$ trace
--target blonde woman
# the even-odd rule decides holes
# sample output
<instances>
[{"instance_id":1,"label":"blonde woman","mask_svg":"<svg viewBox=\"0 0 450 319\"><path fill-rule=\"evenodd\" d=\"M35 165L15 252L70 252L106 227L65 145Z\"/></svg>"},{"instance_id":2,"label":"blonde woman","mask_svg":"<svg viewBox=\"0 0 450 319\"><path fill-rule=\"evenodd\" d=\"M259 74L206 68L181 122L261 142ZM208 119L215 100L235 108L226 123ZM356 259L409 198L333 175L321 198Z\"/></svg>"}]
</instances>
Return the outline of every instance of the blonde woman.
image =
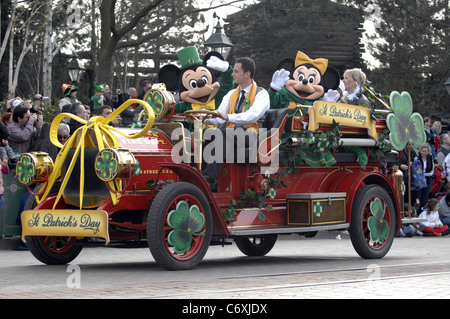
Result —
<instances>
[{"instance_id":1,"label":"blonde woman","mask_svg":"<svg viewBox=\"0 0 450 319\"><path fill-rule=\"evenodd\" d=\"M358 68L354 68L344 72L344 78L343 80L345 88L345 92L343 94L343 101L348 104L365 106L371 108L370 102L367 98L363 93L362 89L364 86L366 79L366 75L362 70Z\"/></svg>"}]
</instances>

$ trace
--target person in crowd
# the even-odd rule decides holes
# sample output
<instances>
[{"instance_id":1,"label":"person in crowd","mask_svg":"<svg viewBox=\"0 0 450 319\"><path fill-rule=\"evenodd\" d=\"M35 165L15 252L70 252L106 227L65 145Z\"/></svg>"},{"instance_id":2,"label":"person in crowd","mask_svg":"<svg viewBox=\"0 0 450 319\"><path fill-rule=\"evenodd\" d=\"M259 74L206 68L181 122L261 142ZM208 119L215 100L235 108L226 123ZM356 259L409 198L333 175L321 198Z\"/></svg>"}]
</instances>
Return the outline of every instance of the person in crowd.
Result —
<instances>
[{"instance_id":1,"label":"person in crowd","mask_svg":"<svg viewBox=\"0 0 450 319\"><path fill-rule=\"evenodd\" d=\"M105 99L104 95L105 85L96 85L98 84L94 82L95 94L91 97L92 109L93 111L97 110L103 106L105 105Z\"/></svg>"},{"instance_id":2,"label":"person in crowd","mask_svg":"<svg viewBox=\"0 0 450 319\"><path fill-rule=\"evenodd\" d=\"M42 114L41 109L44 98L41 94L34 94L32 104L30 110L31 113L35 113ZM44 99L48 99L50 98L46 98Z\"/></svg>"},{"instance_id":3,"label":"person in crowd","mask_svg":"<svg viewBox=\"0 0 450 319\"><path fill-rule=\"evenodd\" d=\"M439 149L441 144L440 139L439 137L442 132L442 125L440 121L434 121L431 127L430 131L432 135L431 143L430 143L432 146L432 153L434 156L435 159L437 155L437 150Z\"/></svg>"},{"instance_id":4,"label":"person in crowd","mask_svg":"<svg viewBox=\"0 0 450 319\"><path fill-rule=\"evenodd\" d=\"M8 164L8 160L4 158L0 161L1 170L0 168L0 210L2 210L6 208L4 196L3 178L3 174L5 175L9 174L10 170Z\"/></svg>"},{"instance_id":5,"label":"person in crowd","mask_svg":"<svg viewBox=\"0 0 450 319\"><path fill-rule=\"evenodd\" d=\"M123 97L124 101L128 100L129 99L137 99L138 97L137 91L136 88L132 87L130 87L124 95ZM130 106L135 109L137 108L139 104L135 103ZM127 92L129 95L128 97L126 94Z\"/></svg>"},{"instance_id":6,"label":"person in crowd","mask_svg":"<svg viewBox=\"0 0 450 319\"><path fill-rule=\"evenodd\" d=\"M140 113L143 109L143 105L141 104L137 104L136 103L137 107L134 107L135 104L129 106L124 110L123 110L121 114L120 114L122 118L122 124L124 127L128 127L132 124L135 117L135 116L140 114ZM125 100L124 102L129 99L131 98L129 94L124 92L123 97Z\"/></svg>"},{"instance_id":7,"label":"person in crowd","mask_svg":"<svg viewBox=\"0 0 450 319\"><path fill-rule=\"evenodd\" d=\"M13 123L8 126L11 134L8 138L9 144L13 150L17 153L22 153L27 152L33 142L38 138L41 128L43 121L42 115L35 114L31 114L28 108L20 106L15 108L13 115Z\"/></svg>"},{"instance_id":8,"label":"person in crowd","mask_svg":"<svg viewBox=\"0 0 450 319\"><path fill-rule=\"evenodd\" d=\"M447 192L446 195L441 198L439 202L440 202L439 210L439 216L443 224L449 226L450 228L450 192Z\"/></svg>"},{"instance_id":9,"label":"person in crowd","mask_svg":"<svg viewBox=\"0 0 450 319\"><path fill-rule=\"evenodd\" d=\"M229 153L236 154L236 146L246 144L251 155L256 146L256 137L258 130L258 121L267 111L270 107L270 98L268 93L265 89L258 87L254 79L256 68L254 60L246 57L236 59L232 75L235 84L239 84L237 88L228 92L224 97L218 109L212 112L218 117L204 121L204 125L220 125L219 129L223 138L221 142L225 140L227 129L243 128L248 134L243 134L235 135L238 139L237 143L223 143L224 148L223 153L224 159ZM213 161L212 163L208 163L203 170L203 176L210 185L214 192L217 188L217 180L224 161L220 163ZM248 142L242 135L251 135ZM241 138L245 140L238 140Z\"/></svg>"},{"instance_id":10,"label":"person in crowd","mask_svg":"<svg viewBox=\"0 0 450 319\"><path fill-rule=\"evenodd\" d=\"M13 113L9 112L2 114L2 116L1 121L7 126L13 123L12 117Z\"/></svg>"},{"instance_id":11,"label":"person in crowd","mask_svg":"<svg viewBox=\"0 0 450 319\"><path fill-rule=\"evenodd\" d=\"M119 107L125 102L124 97L122 92L121 89L117 89L116 92L118 100L116 101L114 101L111 97L111 91L108 85L105 85L104 93L104 97L105 101L104 100L104 105L108 105L114 110Z\"/></svg>"},{"instance_id":12,"label":"person in crowd","mask_svg":"<svg viewBox=\"0 0 450 319\"><path fill-rule=\"evenodd\" d=\"M97 111L98 116L101 116L105 118L109 116L113 112L110 106L109 105L105 105L100 108ZM122 120L120 115L116 117L110 122L110 125L115 126L121 126Z\"/></svg>"},{"instance_id":13,"label":"person in crowd","mask_svg":"<svg viewBox=\"0 0 450 319\"><path fill-rule=\"evenodd\" d=\"M425 227L421 225L421 224L417 222L417 223L406 224L402 224L397 235L399 237L412 237L416 235L419 236L423 236L423 230ZM419 209L420 203L419 199L416 199L416 202L413 207L411 207L412 211L411 214L412 217L416 217L418 216L417 211ZM409 203L404 203L404 211L408 211L409 207Z\"/></svg>"},{"instance_id":14,"label":"person in crowd","mask_svg":"<svg viewBox=\"0 0 450 319\"><path fill-rule=\"evenodd\" d=\"M85 109L85 119L88 120L90 119L91 115L91 110L89 105L83 105Z\"/></svg>"},{"instance_id":15,"label":"person in crowd","mask_svg":"<svg viewBox=\"0 0 450 319\"><path fill-rule=\"evenodd\" d=\"M421 214L418 216L421 218L425 218L427 221L420 223L425 227L423 231L425 233L430 233L436 236L440 236L444 234L448 234L448 229L449 229L448 225L443 224L443 223L440 219L439 211L440 207L440 202L435 198L429 200Z\"/></svg>"},{"instance_id":16,"label":"person in crowd","mask_svg":"<svg viewBox=\"0 0 450 319\"><path fill-rule=\"evenodd\" d=\"M344 78L343 80L345 88L345 91L343 95L343 101L348 104L365 106L371 109L371 104L367 97L363 93L363 88L365 84L366 79L366 75L362 70L358 68L354 68L344 72Z\"/></svg>"},{"instance_id":17,"label":"person in crowd","mask_svg":"<svg viewBox=\"0 0 450 319\"><path fill-rule=\"evenodd\" d=\"M137 91L136 88L132 87L131 87L129 88L128 88L127 92L130 96L130 98L135 99L139 98L138 97Z\"/></svg>"},{"instance_id":18,"label":"person in crowd","mask_svg":"<svg viewBox=\"0 0 450 319\"><path fill-rule=\"evenodd\" d=\"M8 113L12 113L15 107L21 104L21 102L23 102L22 98L18 97L16 97L11 99L6 102L6 109ZM17 101L19 102L16 102Z\"/></svg>"},{"instance_id":19,"label":"person in crowd","mask_svg":"<svg viewBox=\"0 0 450 319\"><path fill-rule=\"evenodd\" d=\"M79 103L77 103L72 106L72 108L71 112L75 115L84 120L88 120L89 118L87 117L86 110L83 104ZM72 119L71 118L68 124L70 128L70 132L74 132L83 125L83 124L76 120Z\"/></svg>"},{"instance_id":20,"label":"person in crowd","mask_svg":"<svg viewBox=\"0 0 450 319\"><path fill-rule=\"evenodd\" d=\"M450 153L450 135L447 133L442 133L440 136L440 140L441 146L438 148L437 153L437 160L438 164L443 164L446 156Z\"/></svg>"},{"instance_id":21,"label":"person in crowd","mask_svg":"<svg viewBox=\"0 0 450 319\"><path fill-rule=\"evenodd\" d=\"M426 186L417 190L412 191L412 201L415 201L416 198L420 200L419 212L425 206L428 201L434 177L434 162L433 158L431 154L431 147L427 144L426 144L419 148L419 155L414 158L414 161L419 161L421 165L422 171L425 177Z\"/></svg>"},{"instance_id":22,"label":"person in crowd","mask_svg":"<svg viewBox=\"0 0 450 319\"><path fill-rule=\"evenodd\" d=\"M66 141L70 138L71 134L70 135L71 130L69 125L65 123L60 123L58 127L57 137L59 142L64 145Z\"/></svg>"},{"instance_id":23,"label":"person in crowd","mask_svg":"<svg viewBox=\"0 0 450 319\"><path fill-rule=\"evenodd\" d=\"M78 87L68 84L63 84L62 87L63 92L64 96L60 101L59 104L60 109L62 110L64 106L68 104L71 105L76 103L80 103L81 102L77 99Z\"/></svg>"},{"instance_id":24,"label":"person in crowd","mask_svg":"<svg viewBox=\"0 0 450 319\"><path fill-rule=\"evenodd\" d=\"M5 158L8 163L8 159L10 160L11 164L11 168L15 166L17 159L12 149L9 145L7 138L9 137L10 133L10 132L7 125L2 121L0 121L0 160L5 160Z\"/></svg>"},{"instance_id":25,"label":"person in crowd","mask_svg":"<svg viewBox=\"0 0 450 319\"><path fill-rule=\"evenodd\" d=\"M143 89L143 91L139 94L137 98L141 100L143 100L148 90L151 89L152 85L152 81L148 80L144 80L142 83Z\"/></svg>"},{"instance_id":26,"label":"person in crowd","mask_svg":"<svg viewBox=\"0 0 450 319\"><path fill-rule=\"evenodd\" d=\"M433 156L433 158L436 158L436 154L435 141L434 136L431 130L431 120L429 117L425 117L423 118L424 124L424 128L426 136L426 142L431 148L431 152Z\"/></svg>"}]
</instances>

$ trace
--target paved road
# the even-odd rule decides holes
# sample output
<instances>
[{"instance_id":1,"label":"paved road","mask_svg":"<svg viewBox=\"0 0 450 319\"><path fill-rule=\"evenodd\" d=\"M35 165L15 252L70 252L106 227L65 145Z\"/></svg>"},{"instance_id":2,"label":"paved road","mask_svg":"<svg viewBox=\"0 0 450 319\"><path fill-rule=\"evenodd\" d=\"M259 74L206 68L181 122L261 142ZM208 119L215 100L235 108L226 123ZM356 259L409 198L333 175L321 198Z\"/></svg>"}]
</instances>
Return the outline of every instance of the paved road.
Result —
<instances>
[{"instance_id":1,"label":"paved road","mask_svg":"<svg viewBox=\"0 0 450 319\"><path fill-rule=\"evenodd\" d=\"M135 299L152 298L189 300L206 299L228 300L251 299L261 299L372 298L434 298L450 298L450 259L449 254L450 236L435 238L430 237L396 238L389 254L381 260L363 260L356 254L347 235L338 241L333 235L328 238L308 239L289 236L278 241L273 250L265 257L250 258L242 255L236 246L211 246L201 265L192 270L175 272L163 270L154 262L148 249L85 248L70 266L49 266L41 264L27 251L16 251L9 249L0 249L0 298L130 298Z\"/></svg>"}]
</instances>

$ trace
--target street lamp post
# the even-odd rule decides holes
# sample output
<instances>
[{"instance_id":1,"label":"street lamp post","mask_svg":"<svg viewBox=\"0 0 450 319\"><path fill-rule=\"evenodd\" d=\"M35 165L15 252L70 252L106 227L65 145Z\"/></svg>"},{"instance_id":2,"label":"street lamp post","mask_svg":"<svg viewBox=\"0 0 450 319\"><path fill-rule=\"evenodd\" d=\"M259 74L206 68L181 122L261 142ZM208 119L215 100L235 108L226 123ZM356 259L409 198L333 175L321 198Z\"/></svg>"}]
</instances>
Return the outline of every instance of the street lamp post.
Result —
<instances>
[{"instance_id":1,"label":"street lamp post","mask_svg":"<svg viewBox=\"0 0 450 319\"><path fill-rule=\"evenodd\" d=\"M79 81L80 81L82 76L86 70L84 66L77 58L73 58L69 63L66 68L69 74L70 79L74 84L78 85Z\"/></svg>"},{"instance_id":2,"label":"street lamp post","mask_svg":"<svg viewBox=\"0 0 450 319\"><path fill-rule=\"evenodd\" d=\"M210 47L214 50L220 53L224 58L226 60L231 50L231 49L234 45L226 35L226 34L222 32L223 27L222 27L220 23L220 19L214 12L214 18L218 19L216 27L215 25L215 30L211 36L205 41L204 45L208 47Z\"/></svg>"}]
</instances>

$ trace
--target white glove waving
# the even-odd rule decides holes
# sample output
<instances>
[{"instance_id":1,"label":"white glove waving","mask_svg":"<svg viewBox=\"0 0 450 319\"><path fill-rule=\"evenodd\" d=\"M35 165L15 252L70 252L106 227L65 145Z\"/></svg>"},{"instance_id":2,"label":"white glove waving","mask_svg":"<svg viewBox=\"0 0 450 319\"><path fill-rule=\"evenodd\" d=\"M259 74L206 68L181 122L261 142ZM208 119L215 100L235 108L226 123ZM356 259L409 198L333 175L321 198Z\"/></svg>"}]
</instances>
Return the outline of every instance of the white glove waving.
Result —
<instances>
[{"instance_id":1,"label":"white glove waving","mask_svg":"<svg viewBox=\"0 0 450 319\"><path fill-rule=\"evenodd\" d=\"M281 70L278 70L273 74L272 81L270 84L271 88L277 91L278 91L283 87L284 87L287 82L289 79L290 72L284 69L279 69Z\"/></svg>"},{"instance_id":2,"label":"white glove waving","mask_svg":"<svg viewBox=\"0 0 450 319\"><path fill-rule=\"evenodd\" d=\"M207 67L218 71L223 72L227 71L229 67L229 63L226 61L224 61L219 58L215 56L211 56L206 63L206 65Z\"/></svg>"},{"instance_id":3,"label":"white glove waving","mask_svg":"<svg viewBox=\"0 0 450 319\"><path fill-rule=\"evenodd\" d=\"M336 90L329 89L327 93L323 96L324 101L333 102L337 102L339 100L340 96L339 92Z\"/></svg>"}]
</instances>

